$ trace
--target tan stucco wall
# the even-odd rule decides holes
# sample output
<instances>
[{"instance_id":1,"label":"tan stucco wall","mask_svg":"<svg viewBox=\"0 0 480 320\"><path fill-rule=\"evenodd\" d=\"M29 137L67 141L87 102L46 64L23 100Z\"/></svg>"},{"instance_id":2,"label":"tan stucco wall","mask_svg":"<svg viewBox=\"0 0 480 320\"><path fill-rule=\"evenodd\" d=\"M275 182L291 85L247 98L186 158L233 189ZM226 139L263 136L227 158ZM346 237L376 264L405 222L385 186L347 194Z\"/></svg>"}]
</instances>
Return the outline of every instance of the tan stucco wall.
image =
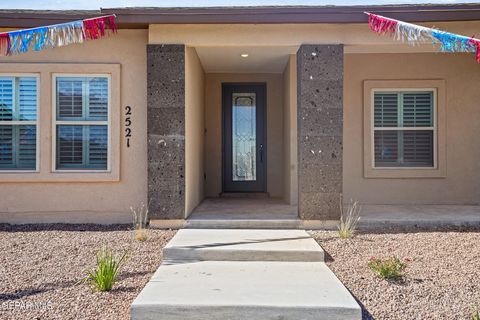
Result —
<instances>
[{"instance_id":1,"label":"tan stucco wall","mask_svg":"<svg viewBox=\"0 0 480 320\"><path fill-rule=\"evenodd\" d=\"M222 74L206 73L206 77L205 98L206 96L205 113L205 123L206 127L205 144L205 164L206 176L205 193L207 197L217 197L222 191L222 106L221 101L222 93L221 86L223 82L267 82L267 192L269 192L271 197L282 198L284 190L283 185L283 88L282 74Z\"/></svg>"},{"instance_id":2,"label":"tan stucco wall","mask_svg":"<svg viewBox=\"0 0 480 320\"><path fill-rule=\"evenodd\" d=\"M0 62L77 63L111 63L120 64L120 103L113 117L117 117L123 129L123 114L127 105L132 106L132 137L128 149L123 138L124 131L120 129L120 134L112 138L114 143L120 143L120 180L112 182L85 182L85 174L80 173L67 182L0 182L0 222L91 222L119 223L120 222L131 222L130 207L146 201L147 189L146 100L146 54L147 30L120 30L118 34L108 38L77 45L8 57L1 57ZM40 131L41 147L49 149L51 145L50 132L51 119L42 118ZM42 162L51 164L51 152L45 152L40 155ZM40 104L41 113L52 108L51 104ZM41 167L42 173L51 170L51 166ZM48 127L46 131L41 126Z\"/></svg>"},{"instance_id":3,"label":"tan stucco wall","mask_svg":"<svg viewBox=\"0 0 480 320\"><path fill-rule=\"evenodd\" d=\"M297 47L301 44L346 44L345 52L436 52L436 48L429 44L413 46L405 45L386 36L379 36L371 31L367 23L360 24L159 24L149 25L149 44L171 44L184 43L191 46L291 46ZM468 36L478 33L480 29L480 21L465 21L463 22L444 22L426 23L425 26L430 27L434 26L440 29Z\"/></svg>"},{"instance_id":4,"label":"tan stucco wall","mask_svg":"<svg viewBox=\"0 0 480 320\"><path fill-rule=\"evenodd\" d=\"M344 200L356 199L365 204L478 204L480 200L480 147L478 140L480 133L480 91L478 87L480 80L480 66L476 64L473 55L461 54L421 53L423 54L345 54L344 100L344 163L343 176ZM364 178L363 165L363 80L384 80L387 79L424 80L429 79L446 80L446 178Z\"/></svg>"},{"instance_id":5,"label":"tan stucco wall","mask_svg":"<svg viewBox=\"0 0 480 320\"><path fill-rule=\"evenodd\" d=\"M450 54L430 53L408 54L347 54L345 58L344 97L344 167L343 175L344 199L358 199L361 203L378 204L404 204L437 203L462 204L478 203L480 198L480 147L478 141L480 134L480 91L478 85L480 78L479 66L471 54ZM434 50L429 46L414 48L394 42L386 37L379 37L369 31L367 25L272 25L210 26L165 25L152 27L148 30L121 30L115 36L82 44L8 57L0 57L0 62L37 63L87 63L94 68L94 64L120 64L120 101L118 118L122 129L119 136L113 137L115 143L120 143L120 170L119 181L87 182L84 174L79 174L70 181L34 182L0 182L0 222L130 222L129 208L147 200L147 180L146 45L148 41L152 43L185 43L193 45L297 45L301 43L352 43L345 51L368 51L383 50L387 51ZM446 178L404 178L365 178L363 170L363 81L384 79L444 79L446 83ZM283 127L290 123L290 133L295 121L284 119L287 95L285 74L205 74L204 116L207 132L204 136L198 106L202 100L200 65L191 48L187 50L187 85L186 107L199 114L186 115L186 135L192 135L195 143L186 145L187 214L202 197L203 168L206 173L205 196L216 197L221 191L221 82L267 82L267 133L268 153L267 191L274 197L283 197L288 189L292 200L295 193L293 178L284 184L283 179L288 166L283 159L293 150L284 150L288 136ZM480 22L440 23L436 26L469 35L480 28ZM124 107L128 105L133 108L131 148L125 146L123 126ZM47 126L47 130L41 129L41 145L48 150L51 145L50 133L51 119L42 118L41 126ZM50 164L40 169L47 174L51 167L51 152L42 152L40 162ZM41 104L39 108L52 110L50 104ZM204 152L202 157L200 137L204 138ZM293 89L290 85L289 96L291 101ZM365 42L370 48L361 47Z\"/></svg>"},{"instance_id":6,"label":"tan stucco wall","mask_svg":"<svg viewBox=\"0 0 480 320\"><path fill-rule=\"evenodd\" d=\"M297 163L297 80L296 55L290 55L288 62L283 74L283 102L284 126L283 130L284 152L284 169L283 173L284 177L284 195L285 199L289 204L296 205L298 202L298 186Z\"/></svg>"},{"instance_id":7,"label":"tan stucco wall","mask_svg":"<svg viewBox=\"0 0 480 320\"><path fill-rule=\"evenodd\" d=\"M187 47L185 54L185 154L185 202L185 212L186 218L201 201L204 197L204 111L205 74L200 61L194 48Z\"/></svg>"}]
</instances>

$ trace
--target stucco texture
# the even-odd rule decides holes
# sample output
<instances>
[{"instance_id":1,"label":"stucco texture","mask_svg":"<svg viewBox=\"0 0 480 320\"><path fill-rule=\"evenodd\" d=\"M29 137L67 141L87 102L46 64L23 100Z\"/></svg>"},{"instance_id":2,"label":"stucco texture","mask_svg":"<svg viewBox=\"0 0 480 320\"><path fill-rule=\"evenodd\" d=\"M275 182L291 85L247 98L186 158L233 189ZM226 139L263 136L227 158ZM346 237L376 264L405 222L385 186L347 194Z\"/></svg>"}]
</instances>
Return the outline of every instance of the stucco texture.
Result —
<instances>
[{"instance_id":1,"label":"stucco texture","mask_svg":"<svg viewBox=\"0 0 480 320\"><path fill-rule=\"evenodd\" d=\"M344 105L344 134L343 186L344 200L355 199L364 204L478 204L480 200L480 150L478 139L480 132L479 120L480 116L479 104L480 94L478 87L480 80L479 65L475 63L472 55L464 54L421 53L417 54L345 54ZM446 108L445 116L446 128L446 176L438 178L364 178L363 165L363 80L386 80L388 79L397 80L445 80Z\"/></svg>"},{"instance_id":2,"label":"stucco texture","mask_svg":"<svg viewBox=\"0 0 480 320\"><path fill-rule=\"evenodd\" d=\"M187 217L192 211L204 198L204 137L205 97L205 74L202 65L194 48L187 47L185 57L185 154L185 172L186 176L185 185L185 203L185 216Z\"/></svg>"},{"instance_id":3,"label":"stucco texture","mask_svg":"<svg viewBox=\"0 0 480 320\"><path fill-rule=\"evenodd\" d=\"M120 30L117 34L111 37L82 44L8 57L1 57L0 62L33 63L113 63L120 64L120 104L112 115L122 127L120 136L112 136L112 143L120 144L120 169L119 181L86 182L87 173L78 173L67 182L35 182L35 174L31 174L30 182L0 182L0 222L81 222L118 223L131 221L130 206L136 206L147 200L147 162L146 125L147 121L146 106L146 47L148 35L146 30ZM123 128L124 114L127 105L132 107L132 135L129 148L126 147ZM40 143L46 151L51 151L52 141L48 131L40 137ZM41 162L51 163L51 152L40 153ZM53 109L50 104L39 104L40 112ZM42 118L40 126L50 126L51 119ZM42 172L50 172L52 165L41 168ZM34 66L30 72L35 72Z\"/></svg>"},{"instance_id":4,"label":"stucco texture","mask_svg":"<svg viewBox=\"0 0 480 320\"><path fill-rule=\"evenodd\" d=\"M298 201L298 183L297 160L297 80L296 59L296 55L290 55L288 62L283 74L283 82L284 126L283 134L284 144L284 197L286 202L292 205L297 205Z\"/></svg>"}]
</instances>

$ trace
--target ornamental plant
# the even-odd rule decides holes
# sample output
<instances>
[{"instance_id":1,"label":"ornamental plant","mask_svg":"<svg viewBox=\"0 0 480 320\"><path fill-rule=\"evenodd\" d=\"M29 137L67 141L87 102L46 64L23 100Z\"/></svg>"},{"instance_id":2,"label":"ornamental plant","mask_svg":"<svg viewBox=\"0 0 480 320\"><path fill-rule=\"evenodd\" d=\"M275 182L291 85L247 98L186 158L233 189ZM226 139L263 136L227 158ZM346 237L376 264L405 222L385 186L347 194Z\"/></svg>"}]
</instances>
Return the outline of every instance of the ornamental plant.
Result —
<instances>
[{"instance_id":1,"label":"ornamental plant","mask_svg":"<svg viewBox=\"0 0 480 320\"><path fill-rule=\"evenodd\" d=\"M382 259L383 258L379 258L371 257L368 263L368 267L377 275L381 278L385 280L392 280L394 281L402 279L405 273L403 273L407 266L406 262L410 260L406 259L404 263L396 256L391 257Z\"/></svg>"},{"instance_id":2,"label":"ornamental plant","mask_svg":"<svg viewBox=\"0 0 480 320\"><path fill-rule=\"evenodd\" d=\"M357 201L350 200L350 204L346 210L344 209L343 204L341 199L340 208L341 209L340 222L338 228L338 234L340 238L344 239L352 237L355 233L357 228L358 221L360 220L360 208Z\"/></svg>"},{"instance_id":3,"label":"ornamental plant","mask_svg":"<svg viewBox=\"0 0 480 320\"><path fill-rule=\"evenodd\" d=\"M471 320L480 320L480 314L478 310L477 310L475 311L474 311L471 317Z\"/></svg>"},{"instance_id":4,"label":"ornamental plant","mask_svg":"<svg viewBox=\"0 0 480 320\"><path fill-rule=\"evenodd\" d=\"M148 236L147 230L148 216L149 211L147 206L143 202L136 208L132 207L130 208L132 213L134 233L134 238L138 241L143 242L147 240Z\"/></svg>"},{"instance_id":5,"label":"ornamental plant","mask_svg":"<svg viewBox=\"0 0 480 320\"><path fill-rule=\"evenodd\" d=\"M106 246L96 252L96 268L91 269L86 271L87 276L82 280L91 286L93 290L102 291L100 292L110 291L115 283L120 270L127 258L127 250L122 255L118 256L114 255L113 251Z\"/></svg>"}]
</instances>

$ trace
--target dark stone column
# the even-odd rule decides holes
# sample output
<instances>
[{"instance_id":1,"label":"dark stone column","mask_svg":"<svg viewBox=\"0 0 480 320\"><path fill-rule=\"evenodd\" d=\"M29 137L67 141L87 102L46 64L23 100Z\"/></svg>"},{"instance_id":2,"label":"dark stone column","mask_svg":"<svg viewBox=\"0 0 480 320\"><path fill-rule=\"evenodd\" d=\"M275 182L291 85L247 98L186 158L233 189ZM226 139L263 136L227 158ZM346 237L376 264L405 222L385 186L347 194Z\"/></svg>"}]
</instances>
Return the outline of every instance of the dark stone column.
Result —
<instances>
[{"instance_id":1,"label":"dark stone column","mask_svg":"<svg viewBox=\"0 0 480 320\"><path fill-rule=\"evenodd\" d=\"M338 219L340 215L340 201L342 190L342 141L343 119L343 45L302 45L297 53L298 137L298 177L299 199L299 216L303 219L314 219L327 220Z\"/></svg>"},{"instance_id":2,"label":"dark stone column","mask_svg":"<svg viewBox=\"0 0 480 320\"><path fill-rule=\"evenodd\" d=\"M147 45L147 117L148 153L148 197L150 218L157 219L183 219L185 215L185 171L184 167L185 161L185 45Z\"/></svg>"}]
</instances>

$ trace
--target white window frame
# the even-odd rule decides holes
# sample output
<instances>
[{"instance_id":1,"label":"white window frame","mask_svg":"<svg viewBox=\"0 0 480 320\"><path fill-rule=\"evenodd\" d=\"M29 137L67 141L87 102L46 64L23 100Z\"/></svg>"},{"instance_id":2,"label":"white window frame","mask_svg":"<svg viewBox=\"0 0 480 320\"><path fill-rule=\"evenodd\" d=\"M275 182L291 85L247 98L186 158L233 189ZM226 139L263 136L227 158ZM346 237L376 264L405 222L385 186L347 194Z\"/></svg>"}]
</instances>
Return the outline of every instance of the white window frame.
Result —
<instances>
[{"instance_id":1,"label":"white window frame","mask_svg":"<svg viewBox=\"0 0 480 320\"><path fill-rule=\"evenodd\" d=\"M377 170L434 170L438 169L438 163L437 124L438 111L437 102L437 88L420 88L418 87L414 88L373 88L371 91L371 107L370 117L371 127L371 168ZM375 166L375 142L374 135L375 131L401 131L428 130L433 130L433 167L417 167L395 166L387 167L381 166L379 167ZM374 122L375 115L374 114L374 103L375 105L374 97L376 92L389 92L393 93L412 92L433 92L433 127L375 127Z\"/></svg>"},{"instance_id":2,"label":"white window frame","mask_svg":"<svg viewBox=\"0 0 480 320\"><path fill-rule=\"evenodd\" d=\"M40 170L40 129L39 125L40 121L40 74L36 73L0 73L0 77L9 77L13 78L18 77L32 77L36 78L36 120L34 121L31 120L27 121L0 121L0 125L35 125L36 131L36 150L35 169L19 170L21 169L0 169L0 174L15 173L27 174L30 173L38 173ZM15 106L17 95L15 90L13 100Z\"/></svg>"},{"instance_id":3,"label":"white window frame","mask_svg":"<svg viewBox=\"0 0 480 320\"><path fill-rule=\"evenodd\" d=\"M53 73L52 76L52 172L59 173L88 173L111 172L112 152L112 110L111 105L112 101L111 84L112 80L110 74L103 73L97 74L92 74L84 73L80 74L68 73ZM57 125L107 125L107 135L108 133L107 142L107 169L57 169L56 149L57 143L56 139ZM64 120L57 120L57 110L56 106L57 100L56 84L57 78L63 78L67 77L75 78L88 77L107 77L108 87L107 121L86 121Z\"/></svg>"}]
</instances>

